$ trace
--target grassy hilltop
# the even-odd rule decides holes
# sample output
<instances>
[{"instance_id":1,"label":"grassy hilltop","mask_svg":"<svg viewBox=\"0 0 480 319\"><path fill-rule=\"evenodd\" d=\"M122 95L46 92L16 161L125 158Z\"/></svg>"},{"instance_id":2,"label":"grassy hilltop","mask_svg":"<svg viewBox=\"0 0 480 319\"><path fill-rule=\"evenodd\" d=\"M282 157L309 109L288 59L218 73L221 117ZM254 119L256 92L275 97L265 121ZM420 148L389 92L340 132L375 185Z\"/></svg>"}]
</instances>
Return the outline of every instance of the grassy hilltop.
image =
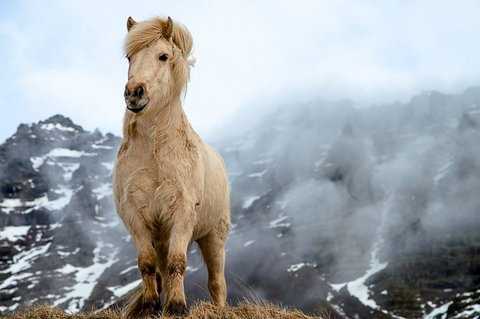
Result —
<instances>
[{"instance_id":1,"label":"grassy hilltop","mask_svg":"<svg viewBox=\"0 0 480 319\"><path fill-rule=\"evenodd\" d=\"M276 306L265 304L261 304L245 303L235 307L227 307L223 309L218 308L208 303L200 303L192 307L188 315L183 318L188 319L306 319L321 318L308 316L298 310L288 309L284 309ZM2 318L9 319L122 319L121 311L109 310L86 313L73 314L66 314L63 310L46 306L39 306L23 310ZM160 313L155 318L172 318L174 317L164 316Z\"/></svg>"}]
</instances>

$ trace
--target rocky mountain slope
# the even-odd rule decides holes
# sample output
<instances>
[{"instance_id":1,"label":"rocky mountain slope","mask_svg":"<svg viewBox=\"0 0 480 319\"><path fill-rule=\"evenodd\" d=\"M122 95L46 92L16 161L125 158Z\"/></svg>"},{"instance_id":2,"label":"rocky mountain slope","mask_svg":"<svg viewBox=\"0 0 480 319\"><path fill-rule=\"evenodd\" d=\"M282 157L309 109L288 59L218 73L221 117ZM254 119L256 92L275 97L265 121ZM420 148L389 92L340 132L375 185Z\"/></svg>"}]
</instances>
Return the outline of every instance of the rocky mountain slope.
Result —
<instances>
[{"instance_id":1,"label":"rocky mountain slope","mask_svg":"<svg viewBox=\"0 0 480 319\"><path fill-rule=\"evenodd\" d=\"M228 243L227 268L230 302L235 303L245 298L256 300L261 299L298 307L308 312L329 311L334 318L478 318L480 314L480 159L480 88L472 88L461 94L449 95L428 91L404 103L357 109L351 102L330 102L314 99L307 103L286 103L268 112L253 124L216 142L216 147L224 156L229 170L232 187L233 229ZM38 123L20 125L16 133L0 146L0 311L6 313L32 303L47 303L72 311L105 307L113 303L139 284L135 253L128 235L114 212L111 194L111 172L119 138L113 135L86 131L63 116L57 115ZM186 289L190 299L207 299L206 274L196 247L191 245Z\"/></svg>"}]
</instances>

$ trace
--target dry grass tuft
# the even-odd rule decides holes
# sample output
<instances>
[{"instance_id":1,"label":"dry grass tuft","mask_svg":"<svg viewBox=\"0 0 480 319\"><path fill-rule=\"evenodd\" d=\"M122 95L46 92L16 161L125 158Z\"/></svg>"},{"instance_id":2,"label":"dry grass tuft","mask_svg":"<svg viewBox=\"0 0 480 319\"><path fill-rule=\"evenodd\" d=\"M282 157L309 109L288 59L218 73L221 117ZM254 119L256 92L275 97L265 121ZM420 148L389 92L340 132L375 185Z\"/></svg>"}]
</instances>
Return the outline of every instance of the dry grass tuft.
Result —
<instances>
[{"instance_id":1,"label":"dry grass tuft","mask_svg":"<svg viewBox=\"0 0 480 319\"><path fill-rule=\"evenodd\" d=\"M66 313L62 310L58 308L53 308L46 305L37 306L17 312L10 316L2 317L2 319L120 319L122 315L118 312L109 310L105 311L77 314L71 315Z\"/></svg>"},{"instance_id":2,"label":"dry grass tuft","mask_svg":"<svg viewBox=\"0 0 480 319\"><path fill-rule=\"evenodd\" d=\"M308 319L312 318L297 310L290 310L279 308L279 307L267 304L262 305L250 303L245 303L235 307L218 308L208 303L201 303L192 308L190 315L186 318L191 319L219 319L223 318L240 319L258 319L262 318L289 319Z\"/></svg>"},{"instance_id":3,"label":"dry grass tuft","mask_svg":"<svg viewBox=\"0 0 480 319\"><path fill-rule=\"evenodd\" d=\"M191 307L190 312L184 319L307 319L320 318L308 316L297 310L284 309L274 305L266 304L243 303L235 307L218 308L208 303L200 303ZM95 312L70 315L57 308L52 308L48 306L39 306L21 311L9 316L3 318L8 319L122 319L122 315L120 311L107 310ZM164 316L160 315L151 318L171 318L173 317Z\"/></svg>"}]
</instances>

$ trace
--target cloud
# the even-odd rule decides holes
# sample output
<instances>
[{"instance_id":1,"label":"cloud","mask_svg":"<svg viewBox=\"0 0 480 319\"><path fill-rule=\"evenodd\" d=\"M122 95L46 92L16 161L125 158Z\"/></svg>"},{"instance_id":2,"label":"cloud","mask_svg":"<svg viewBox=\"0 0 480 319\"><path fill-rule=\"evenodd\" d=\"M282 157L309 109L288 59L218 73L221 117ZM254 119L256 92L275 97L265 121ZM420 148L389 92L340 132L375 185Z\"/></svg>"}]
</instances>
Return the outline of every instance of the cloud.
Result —
<instances>
[{"instance_id":1,"label":"cloud","mask_svg":"<svg viewBox=\"0 0 480 319\"><path fill-rule=\"evenodd\" d=\"M118 94L118 88L122 85L122 81L113 81L107 76L98 75L91 71L84 71L77 69L50 69L39 72L31 73L23 79L22 85L31 98L26 107L28 113L37 119L47 116L49 112L54 113L61 113L71 117L77 122L91 124L87 126L101 127L105 129L113 130L121 124L122 111L124 110L122 94ZM80 89L72 89L73 86Z\"/></svg>"},{"instance_id":2,"label":"cloud","mask_svg":"<svg viewBox=\"0 0 480 319\"><path fill-rule=\"evenodd\" d=\"M447 2L425 1L389 1L380 3L373 1L301 1L293 3L288 1L247 2L243 1L113 1L51 1L47 7L42 1L25 1L7 9L9 13L0 24L0 45L7 50L7 67L0 79L0 85L8 90L11 97L0 102L2 109L14 103L12 118L31 121L59 112L69 115L89 129L96 127L119 133L123 111L122 90L126 76L126 66L121 49L124 35L126 18L130 15L142 19L155 15L170 15L188 26L194 35L197 64L194 68L185 103L185 108L195 127L203 134L211 133L213 129L240 110L250 105L293 94L314 95L329 98L350 98L364 104L404 99L421 90L430 89L453 91L479 83L480 45L476 39L480 30L480 21L476 15L480 6L477 1ZM0 137L5 137L12 132L0 130Z\"/></svg>"}]
</instances>

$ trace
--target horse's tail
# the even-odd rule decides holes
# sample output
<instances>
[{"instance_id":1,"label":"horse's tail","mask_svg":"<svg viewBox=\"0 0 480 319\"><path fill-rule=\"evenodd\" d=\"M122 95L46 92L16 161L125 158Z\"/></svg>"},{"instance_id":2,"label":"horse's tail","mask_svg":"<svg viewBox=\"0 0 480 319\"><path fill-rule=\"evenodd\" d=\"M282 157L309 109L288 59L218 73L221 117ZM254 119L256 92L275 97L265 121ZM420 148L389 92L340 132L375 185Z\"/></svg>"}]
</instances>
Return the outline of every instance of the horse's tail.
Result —
<instances>
[{"instance_id":1,"label":"horse's tail","mask_svg":"<svg viewBox=\"0 0 480 319\"><path fill-rule=\"evenodd\" d=\"M143 285L141 282L127 297L127 303L124 309L123 313L123 317L127 319L134 319L151 316L161 312L162 311L160 299L153 302L147 303L144 298L145 290Z\"/></svg>"},{"instance_id":2,"label":"horse's tail","mask_svg":"<svg viewBox=\"0 0 480 319\"><path fill-rule=\"evenodd\" d=\"M126 306L124 309L124 318L131 319L140 317L141 315L144 311L144 289L142 284L140 284L130 293L128 297Z\"/></svg>"}]
</instances>

